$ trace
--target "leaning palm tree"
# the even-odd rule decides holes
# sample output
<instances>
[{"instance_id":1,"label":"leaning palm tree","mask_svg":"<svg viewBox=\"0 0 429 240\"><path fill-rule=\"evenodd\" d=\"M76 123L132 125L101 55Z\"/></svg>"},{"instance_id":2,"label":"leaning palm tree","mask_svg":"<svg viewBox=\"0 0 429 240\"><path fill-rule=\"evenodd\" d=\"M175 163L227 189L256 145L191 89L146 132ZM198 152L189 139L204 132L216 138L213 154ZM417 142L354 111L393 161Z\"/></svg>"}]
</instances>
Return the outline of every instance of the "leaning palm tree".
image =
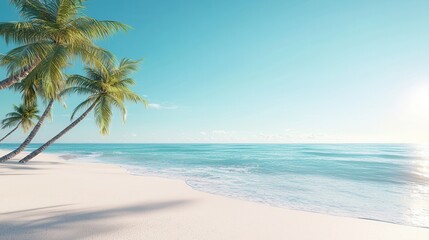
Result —
<instances>
[{"instance_id":1,"label":"leaning palm tree","mask_svg":"<svg viewBox=\"0 0 429 240\"><path fill-rule=\"evenodd\" d=\"M25 133L26 132L34 126L36 124L32 121L35 119L40 119L40 116L38 114L38 110L36 105L28 106L24 105L26 104L22 104L18 106L17 105L13 105L14 111L7 114L6 113L6 118L1 121L2 129L10 128L13 127L13 129L7 134L2 138L0 139L0 143L14 132L21 126L21 127Z\"/></svg>"},{"instance_id":2,"label":"leaning palm tree","mask_svg":"<svg viewBox=\"0 0 429 240\"><path fill-rule=\"evenodd\" d=\"M27 137L16 149L0 158L0 163L8 160L19 154L21 152L29 145L40 129L43 124L44 120L50 115L50 112L54 102L54 100L49 100L45 109L45 110L34 127Z\"/></svg>"},{"instance_id":3,"label":"leaning palm tree","mask_svg":"<svg viewBox=\"0 0 429 240\"><path fill-rule=\"evenodd\" d=\"M105 38L117 31L129 29L126 25L113 21L100 21L81 15L84 0L12 0L11 2L16 5L22 15L27 21L14 23L15 22L0 23L0 36L4 36L6 43L11 42L22 45L0 56L0 65L7 66L10 77L0 82L0 90L24 80L28 86L37 83L39 91L48 104L39 121L22 144L12 152L0 158L1 163L15 156L25 149L38 132L45 118L49 115L54 101L59 98L59 94L64 88L65 78L63 70L77 55L86 65L103 69L103 66L111 64L115 60L111 53L93 44L94 39Z\"/></svg>"},{"instance_id":4,"label":"leaning palm tree","mask_svg":"<svg viewBox=\"0 0 429 240\"><path fill-rule=\"evenodd\" d=\"M129 100L136 103L143 102L146 106L146 100L133 92L130 88L136 82L128 75L137 70L138 65L138 61L134 61L127 59L123 59L120 63L118 67L110 66L105 66L106 72L100 69L87 67L85 70L87 76L75 75L70 76L66 82L71 86L65 90L63 94L75 93L88 95L87 99L77 106L72 113L71 119L73 119L76 113L80 110L86 107L86 109L82 114L63 130L47 142L21 160L21 164L27 162L39 154L60 138L79 123L94 109L96 123L99 127L102 135L109 134L109 128L112 116L112 108L115 107L121 111L124 123L125 122L126 114L125 100Z\"/></svg>"},{"instance_id":5,"label":"leaning palm tree","mask_svg":"<svg viewBox=\"0 0 429 240\"><path fill-rule=\"evenodd\" d=\"M29 106L37 104L37 96L40 96L46 102L47 100L47 105L43 113L34 127L27 137L16 149L0 158L0 162L4 162L12 158L21 152L29 145L40 129L44 122L46 118L50 115L51 109L55 100L61 100L59 93L56 99L48 99L44 96L44 92L40 90L41 88L41 81L39 80L32 81L32 79L25 78L24 80L14 85L15 90L19 91L21 93L23 100L25 106Z\"/></svg>"},{"instance_id":6,"label":"leaning palm tree","mask_svg":"<svg viewBox=\"0 0 429 240\"><path fill-rule=\"evenodd\" d=\"M26 78L40 78L43 83L43 89L50 98L54 98L57 91L63 84L63 70L73 58L78 57L91 66L101 67L104 63L113 61L113 55L107 51L94 45L93 41L100 38L105 38L117 31L129 29L126 25L113 21L101 21L85 16L81 12L84 0L10 0L15 5L24 21L20 22L6 22L0 23L0 36L4 37L6 43L12 42L19 46L0 57L0 65L6 66L9 76L0 82L0 90L16 84Z\"/></svg>"}]
</instances>

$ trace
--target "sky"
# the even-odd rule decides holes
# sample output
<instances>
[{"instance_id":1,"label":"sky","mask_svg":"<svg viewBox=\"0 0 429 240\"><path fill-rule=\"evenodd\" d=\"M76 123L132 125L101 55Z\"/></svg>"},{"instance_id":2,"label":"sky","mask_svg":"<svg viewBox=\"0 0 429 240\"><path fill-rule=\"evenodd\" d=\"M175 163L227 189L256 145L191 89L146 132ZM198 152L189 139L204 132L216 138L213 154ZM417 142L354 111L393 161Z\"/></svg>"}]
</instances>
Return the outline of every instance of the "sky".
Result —
<instances>
[{"instance_id":1,"label":"sky","mask_svg":"<svg viewBox=\"0 0 429 240\"><path fill-rule=\"evenodd\" d=\"M135 91L149 99L150 107L146 110L143 105L128 104L128 121L124 124L116 111L109 136L101 136L91 115L59 141L73 143L87 142L134 143L350 143L358 142L397 143L428 143L429 137L429 0L363 0L359 1L339 0L299 0L293 1L277 0L172 0L168 1L152 0L88 0L84 14L99 19L115 20L131 25L133 29L96 43L112 52L119 58L143 59L140 70L132 76L137 80ZM34 142L44 142L68 125L72 109L82 101L81 97L71 96L66 99L67 109L59 104L55 105L52 120L46 122ZM21 101L19 94L8 90L0 91L0 117ZM0 1L0 22L19 20L18 12L6 1ZM26 134L19 132L10 137L8 142L21 142ZM4 53L13 48L0 39L0 52ZM67 70L81 74L80 66ZM0 76L6 77L6 71L0 68Z\"/></svg>"}]
</instances>

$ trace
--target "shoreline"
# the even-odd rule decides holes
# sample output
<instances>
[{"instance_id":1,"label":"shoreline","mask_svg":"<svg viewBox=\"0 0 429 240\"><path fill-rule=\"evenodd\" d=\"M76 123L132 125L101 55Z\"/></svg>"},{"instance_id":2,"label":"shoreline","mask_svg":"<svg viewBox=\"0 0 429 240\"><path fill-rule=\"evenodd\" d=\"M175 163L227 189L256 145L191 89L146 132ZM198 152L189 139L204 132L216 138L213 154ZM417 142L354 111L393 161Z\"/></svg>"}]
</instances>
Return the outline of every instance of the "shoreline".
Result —
<instances>
[{"instance_id":1,"label":"shoreline","mask_svg":"<svg viewBox=\"0 0 429 240\"><path fill-rule=\"evenodd\" d=\"M121 168L125 170L127 174L135 176L148 177L158 178L171 180L175 181L179 181L183 183L187 186L191 188L192 190L208 194L218 196L234 199L242 201L254 203L275 208L284 209L292 211L296 211L310 213L325 215L329 216L350 218L355 219L359 219L368 221L372 221L385 223L418 228L429 229L429 227L413 225L397 223L384 220L380 220L371 218L359 217L348 216L344 216L340 214L335 214L313 211L309 210L297 209L279 206L264 202L251 200L252 199L241 198L237 196L231 196L224 194L220 193L216 193L195 188L191 185L185 180L179 178L167 176L161 176L154 174L134 173L126 167L128 165L122 165L111 163L105 163L101 161L87 161L83 160L82 163L86 163L103 164L111 165L113 167L117 167ZM56 155L57 154L49 153L52 155ZM71 161L69 160L63 160L66 161ZM62 156L56 156L61 157Z\"/></svg>"},{"instance_id":2,"label":"shoreline","mask_svg":"<svg viewBox=\"0 0 429 240\"><path fill-rule=\"evenodd\" d=\"M238 200L243 201L255 203L270 207L302 212L312 213L326 215L331 216L351 218L356 219L360 219L369 221L373 221L392 224L419 228L429 229L429 227L416 225L406 224L390 221L363 217L349 216L338 214L301 209L296 209L284 206L276 205L265 202L249 199L243 197L235 196L224 194L217 192L213 192L195 188L184 179L177 177L169 175L162 175L143 173L138 172L140 171L133 172L134 165L120 164L104 162L103 161L92 158L85 158L85 160L78 160L78 163L84 163L105 164L109 165L113 167L118 167L124 169L126 173L134 176L151 177L165 179L174 180L182 182L193 190L204 193ZM74 157L68 158L69 154L53 153L45 153L43 154L51 155L65 161L73 161ZM89 159L94 159L90 161Z\"/></svg>"},{"instance_id":3,"label":"shoreline","mask_svg":"<svg viewBox=\"0 0 429 240\"><path fill-rule=\"evenodd\" d=\"M125 167L114 164L97 162L71 162L61 158L59 154L42 154L33 161L25 165L15 164L16 160L0 165L0 176L5 184L0 185L0 190L4 196L0 201L0 239L28 238L35 239L72 239L77 238L110 239L263 239L289 238L296 239L427 239L429 235L429 228L402 225L375 220L345 217L288 209L211 193L194 189L183 180L152 176L131 174ZM100 222L113 226L122 225L113 231L106 231ZM80 223L85 223L85 231L79 232ZM60 229L50 226L57 225Z\"/></svg>"}]
</instances>

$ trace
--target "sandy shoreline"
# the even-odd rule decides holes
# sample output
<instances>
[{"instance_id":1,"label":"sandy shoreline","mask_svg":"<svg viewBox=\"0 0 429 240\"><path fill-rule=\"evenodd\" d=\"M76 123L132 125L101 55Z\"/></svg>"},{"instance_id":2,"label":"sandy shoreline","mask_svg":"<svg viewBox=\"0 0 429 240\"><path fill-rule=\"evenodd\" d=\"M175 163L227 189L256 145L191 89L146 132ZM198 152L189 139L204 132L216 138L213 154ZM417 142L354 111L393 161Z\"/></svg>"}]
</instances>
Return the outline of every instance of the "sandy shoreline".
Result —
<instances>
[{"instance_id":1,"label":"sandy shoreline","mask_svg":"<svg viewBox=\"0 0 429 240\"><path fill-rule=\"evenodd\" d=\"M125 169L112 165L97 163L79 163L63 160L54 155L43 154L27 165L17 164L15 160L0 165L1 192L0 205L0 239L221 239L408 239L429 239L429 229L406 226L374 221L334 216L276 208L261 204L214 195L194 190L182 181L153 177L130 175Z\"/></svg>"}]
</instances>

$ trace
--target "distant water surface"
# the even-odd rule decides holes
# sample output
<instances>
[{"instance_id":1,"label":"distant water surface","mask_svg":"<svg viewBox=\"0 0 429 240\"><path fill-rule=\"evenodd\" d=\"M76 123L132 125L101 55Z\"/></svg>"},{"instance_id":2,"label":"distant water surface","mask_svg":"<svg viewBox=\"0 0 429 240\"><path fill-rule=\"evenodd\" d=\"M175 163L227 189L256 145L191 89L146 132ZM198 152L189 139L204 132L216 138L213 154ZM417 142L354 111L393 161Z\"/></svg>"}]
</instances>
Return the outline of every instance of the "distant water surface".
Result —
<instances>
[{"instance_id":1,"label":"distant water surface","mask_svg":"<svg viewBox=\"0 0 429 240\"><path fill-rule=\"evenodd\" d=\"M60 154L70 161L96 161L121 165L134 174L150 175L181 179L197 190L293 209L343 216L371 219L413 226L429 227L429 146L398 144L55 144L47 152ZM1 144L0 149L12 149L15 144ZM38 145L31 145L29 149L34 149Z\"/></svg>"}]
</instances>

